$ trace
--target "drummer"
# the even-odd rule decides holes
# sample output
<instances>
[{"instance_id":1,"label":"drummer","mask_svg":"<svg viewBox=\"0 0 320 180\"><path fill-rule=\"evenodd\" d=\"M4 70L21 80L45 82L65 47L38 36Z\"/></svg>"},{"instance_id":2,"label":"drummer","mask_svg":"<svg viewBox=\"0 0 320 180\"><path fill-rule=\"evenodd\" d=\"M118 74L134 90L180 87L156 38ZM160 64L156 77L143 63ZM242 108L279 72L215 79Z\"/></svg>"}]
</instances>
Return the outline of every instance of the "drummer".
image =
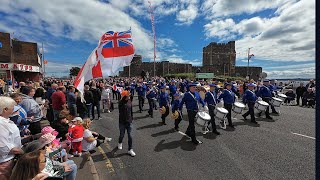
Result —
<instances>
[{"instance_id":1,"label":"drummer","mask_svg":"<svg viewBox=\"0 0 320 180\"><path fill-rule=\"evenodd\" d=\"M166 87L167 86L163 85L160 87L161 91L161 92L159 96L159 109L162 109L160 108L165 107L166 111L163 115L162 113L161 120L162 118L162 124L165 125L166 125L165 120L166 116L167 117L169 113L169 95L166 91Z\"/></svg>"},{"instance_id":2,"label":"drummer","mask_svg":"<svg viewBox=\"0 0 320 180\"><path fill-rule=\"evenodd\" d=\"M210 84L210 91L206 92L204 101L206 102L209 110L209 114L211 117L211 122L208 122L212 124L212 133L219 135L220 135L220 131L219 133L216 129L216 127L214 115L215 117L214 112L216 104L220 102L219 101L217 97L217 93L215 92L216 86L215 84ZM209 123L208 126L210 125Z\"/></svg>"},{"instance_id":3,"label":"drummer","mask_svg":"<svg viewBox=\"0 0 320 180\"><path fill-rule=\"evenodd\" d=\"M226 83L226 89L224 89L218 98L218 100L224 99L223 100L224 104L224 108L227 110L228 110L227 118L228 120L228 124L227 126L231 127L229 128L234 128L234 127L232 123L231 117L232 105L234 104L235 100L235 95L233 91L231 90L232 86L232 84L228 83Z\"/></svg>"},{"instance_id":4,"label":"drummer","mask_svg":"<svg viewBox=\"0 0 320 180\"><path fill-rule=\"evenodd\" d=\"M206 107L204 102L201 98L199 94L196 90L196 88L197 84L194 83L189 85L189 92L185 93L179 105L179 109L181 113L183 105L184 104L186 104L186 107L188 115L189 125L185 134L190 137L193 143L197 145L198 144L203 142L197 140L195 134L195 128L194 121L195 123L195 118L199 110L198 103L202 104L203 108L206 109L208 108Z\"/></svg>"},{"instance_id":5,"label":"drummer","mask_svg":"<svg viewBox=\"0 0 320 180\"><path fill-rule=\"evenodd\" d=\"M269 104L270 104L270 101L272 97L272 94L268 86L269 86L269 80L265 80L264 79L263 84L259 89L257 93L257 96L263 98L261 99ZM269 107L270 106L268 106L265 112L267 120L268 119L274 119L270 116ZM261 112L260 111L259 116L261 116Z\"/></svg>"},{"instance_id":6,"label":"drummer","mask_svg":"<svg viewBox=\"0 0 320 180\"><path fill-rule=\"evenodd\" d=\"M174 112L178 111L179 106L180 102L180 95L181 94L178 93L174 94L174 101L172 103L171 109L172 107L172 113L176 113ZM177 119L175 119L175 125L174 129L177 131L179 131L179 123L181 122L182 118L180 112L179 115Z\"/></svg>"},{"instance_id":7,"label":"drummer","mask_svg":"<svg viewBox=\"0 0 320 180\"><path fill-rule=\"evenodd\" d=\"M147 90L146 97L148 100L149 108L148 113L149 117L150 115L152 119L153 117L153 113L154 105L155 101L154 103L154 98L156 97L156 93L154 88L152 87L153 83L151 82L150 82L146 85L148 85Z\"/></svg>"},{"instance_id":8,"label":"drummer","mask_svg":"<svg viewBox=\"0 0 320 180\"><path fill-rule=\"evenodd\" d=\"M243 98L243 102L244 104L248 104L249 109L246 113L242 115L245 121L246 119L247 121L246 117L250 114L251 120L252 123L257 124L256 120L255 122L254 110L254 106L257 99L257 97L255 93L254 94L254 89L256 86L255 84L251 83L247 85L248 89L245 92Z\"/></svg>"}]
</instances>

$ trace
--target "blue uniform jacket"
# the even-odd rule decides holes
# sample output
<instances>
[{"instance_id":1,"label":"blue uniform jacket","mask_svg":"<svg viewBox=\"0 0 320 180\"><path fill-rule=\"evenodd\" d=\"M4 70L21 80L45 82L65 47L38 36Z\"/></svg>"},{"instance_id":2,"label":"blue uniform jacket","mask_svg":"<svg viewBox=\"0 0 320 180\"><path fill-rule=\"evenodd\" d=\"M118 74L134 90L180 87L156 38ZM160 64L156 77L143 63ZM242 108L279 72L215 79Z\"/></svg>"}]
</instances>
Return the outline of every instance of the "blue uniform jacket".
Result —
<instances>
[{"instance_id":1,"label":"blue uniform jacket","mask_svg":"<svg viewBox=\"0 0 320 180\"><path fill-rule=\"evenodd\" d=\"M185 90L185 86L186 86L184 82L181 82L180 84L180 88L181 90Z\"/></svg>"},{"instance_id":2,"label":"blue uniform jacket","mask_svg":"<svg viewBox=\"0 0 320 180\"><path fill-rule=\"evenodd\" d=\"M219 100L223 99L224 103L227 104L233 104L235 101L235 96L234 91L233 93L231 89L230 91L226 89L225 89L221 92L223 93L218 97Z\"/></svg>"},{"instance_id":3,"label":"blue uniform jacket","mask_svg":"<svg viewBox=\"0 0 320 180\"><path fill-rule=\"evenodd\" d=\"M143 96L144 98L146 91L146 87L144 86L140 87L137 87L136 90L138 94L138 96Z\"/></svg>"},{"instance_id":4,"label":"blue uniform jacket","mask_svg":"<svg viewBox=\"0 0 320 180\"><path fill-rule=\"evenodd\" d=\"M213 105L215 106L218 102L219 104L219 100L218 100L216 92L207 92L205 95L204 103L205 101L207 104L208 105Z\"/></svg>"},{"instance_id":5,"label":"blue uniform jacket","mask_svg":"<svg viewBox=\"0 0 320 180\"><path fill-rule=\"evenodd\" d=\"M168 93L164 92L161 92L159 96L159 105L160 107L168 105L168 104L170 100L169 101L169 97Z\"/></svg>"},{"instance_id":6,"label":"blue uniform jacket","mask_svg":"<svg viewBox=\"0 0 320 180\"><path fill-rule=\"evenodd\" d=\"M202 104L203 108L205 105L205 104L203 100L201 98L198 92L193 93L189 92L187 93L185 93L184 96L181 101L179 105L179 109L182 110L183 105L185 102L187 110L199 110L198 106L198 102ZM194 95L192 97L191 93L192 94Z\"/></svg>"},{"instance_id":7,"label":"blue uniform jacket","mask_svg":"<svg viewBox=\"0 0 320 180\"><path fill-rule=\"evenodd\" d=\"M244 94L243 99L243 103L247 104L249 102L254 102L258 99L257 98L256 94L252 91L248 89L247 89Z\"/></svg>"},{"instance_id":8,"label":"blue uniform jacket","mask_svg":"<svg viewBox=\"0 0 320 180\"><path fill-rule=\"evenodd\" d=\"M267 97L271 98L272 96L272 94L269 88L263 85L263 86L260 87L257 93L257 96L260 97Z\"/></svg>"},{"instance_id":9,"label":"blue uniform jacket","mask_svg":"<svg viewBox=\"0 0 320 180\"><path fill-rule=\"evenodd\" d=\"M155 98L156 97L156 92L153 90L153 88L149 88L149 87L147 87L147 92L149 92L150 91L150 93L146 95L147 98ZM150 91L151 90L151 91Z\"/></svg>"},{"instance_id":10,"label":"blue uniform jacket","mask_svg":"<svg viewBox=\"0 0 320 180\"><path fill-rule=\"evenodd\" d=\"M172 103L171 109L172 107L172 113L173 113L177 110L179 109L180 100L174 100Z\"/></svg>"},{"instance_id":11,"label":"blue uniform jacket","mask_svg":"<svg viewBox=\"0 0 320 180\"><path fill-rule=\"evenodd\" d=\"M171 94L175 94L177 90L177 87L175 85L171 85L170 83L169 88Z\"/></svg>"}]
</instances>

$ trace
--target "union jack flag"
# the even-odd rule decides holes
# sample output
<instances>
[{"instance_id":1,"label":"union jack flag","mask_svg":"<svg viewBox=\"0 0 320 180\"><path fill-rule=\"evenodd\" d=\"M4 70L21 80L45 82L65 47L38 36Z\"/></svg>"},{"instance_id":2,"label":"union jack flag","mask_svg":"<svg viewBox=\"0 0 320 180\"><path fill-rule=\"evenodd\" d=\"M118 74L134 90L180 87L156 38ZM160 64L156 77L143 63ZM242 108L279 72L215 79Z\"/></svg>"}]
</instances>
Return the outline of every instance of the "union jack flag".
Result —
<instances>
[{"instance_id":1,"label":"union jack flag","mask_svg":"<svg viewBox=\"0 0 320 180\"><path fill-rule=\"evenodd\" d=\"M131 30L127 30L129 31L119 32L107 31L101 38L99 43L99 47L103 46L102 47L102 49L101 53L104 58L108 58L124 56L128 56L133 54L134 52L134 47L132 41L131 34Z\"/></svg>"}]
</instances>

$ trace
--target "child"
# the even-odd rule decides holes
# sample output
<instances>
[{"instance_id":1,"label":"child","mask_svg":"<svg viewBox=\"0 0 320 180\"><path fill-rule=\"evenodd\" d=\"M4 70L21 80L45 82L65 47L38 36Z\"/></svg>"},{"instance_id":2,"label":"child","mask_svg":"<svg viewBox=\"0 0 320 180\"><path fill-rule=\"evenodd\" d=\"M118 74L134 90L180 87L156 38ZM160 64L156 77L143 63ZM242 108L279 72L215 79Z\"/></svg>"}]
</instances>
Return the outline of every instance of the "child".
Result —
<instances>
[{"instance_id":1,"label":"child","mask_svg":"<svg viewBox=\"0 0 320 180\"><path fill-rule=\"evenodd\" d=\"M173 112L178 111L180 101L180 97L179 93L177 93L173 95L174 97L174 101L172 103L172 113L175 113ZM179 131L179 123L181 122L182 118L180 112L179 115L177 119L175 119L175 125L174 129L177 131Z\"/></svg>"},{"instance_id":2,"label":"child","mask_svg":"<svg viewBox=\"0 0 320 180\"><path fill-rule=\"evenodd\" d=\"M71 139L72 144L73 154L75 156L81 156L82 154L82 142L85 128L82 126L82 118L78 117L77 117L72 120L72 124L69 128L68 132Z\"/></svg>"},{"instance_id":3,"label":"child","mask_svg":"<svg viewBox=\"0 0 320 180\"><path fill-rule=\"evenodd\" d=\"M50 126L48 126L44 127L41 131L41 133L42 135L49 134L49 133L56 137L49 145L50 146L48 146L53 153L55 151L62 147L60 143L60 138L57 138L58 132ZM62 149L61 152L62 153L58 155L58 158L61 158L63 162L66 162L68 159L67 152L66 154L66 149Z\"/></svg>"}]
</instances>

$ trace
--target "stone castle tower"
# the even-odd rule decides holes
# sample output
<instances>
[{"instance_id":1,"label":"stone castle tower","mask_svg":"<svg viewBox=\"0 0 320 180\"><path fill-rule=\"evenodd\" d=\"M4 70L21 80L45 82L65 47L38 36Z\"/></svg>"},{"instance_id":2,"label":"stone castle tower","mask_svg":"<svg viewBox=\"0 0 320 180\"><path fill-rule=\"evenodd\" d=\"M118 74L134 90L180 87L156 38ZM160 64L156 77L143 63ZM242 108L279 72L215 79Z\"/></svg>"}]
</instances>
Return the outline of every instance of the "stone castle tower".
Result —
<instances>
[{"instance_id":1,"label":"stone castle tower","mask_svg":"<svg viewBox=\"0 0 320 180\"><path fill-rule=\"evenodd\" d=\"M236 58L235 45L235 41L230 41L227 43L219 43L213 42L211 43L207 46L203 48L203 67L206 72L208 68L209 69L213 69L211 71L215 69L217 70L216 74L229 75L233 75L235 72L235 64Z\"/></svg>"}]
</instances>

